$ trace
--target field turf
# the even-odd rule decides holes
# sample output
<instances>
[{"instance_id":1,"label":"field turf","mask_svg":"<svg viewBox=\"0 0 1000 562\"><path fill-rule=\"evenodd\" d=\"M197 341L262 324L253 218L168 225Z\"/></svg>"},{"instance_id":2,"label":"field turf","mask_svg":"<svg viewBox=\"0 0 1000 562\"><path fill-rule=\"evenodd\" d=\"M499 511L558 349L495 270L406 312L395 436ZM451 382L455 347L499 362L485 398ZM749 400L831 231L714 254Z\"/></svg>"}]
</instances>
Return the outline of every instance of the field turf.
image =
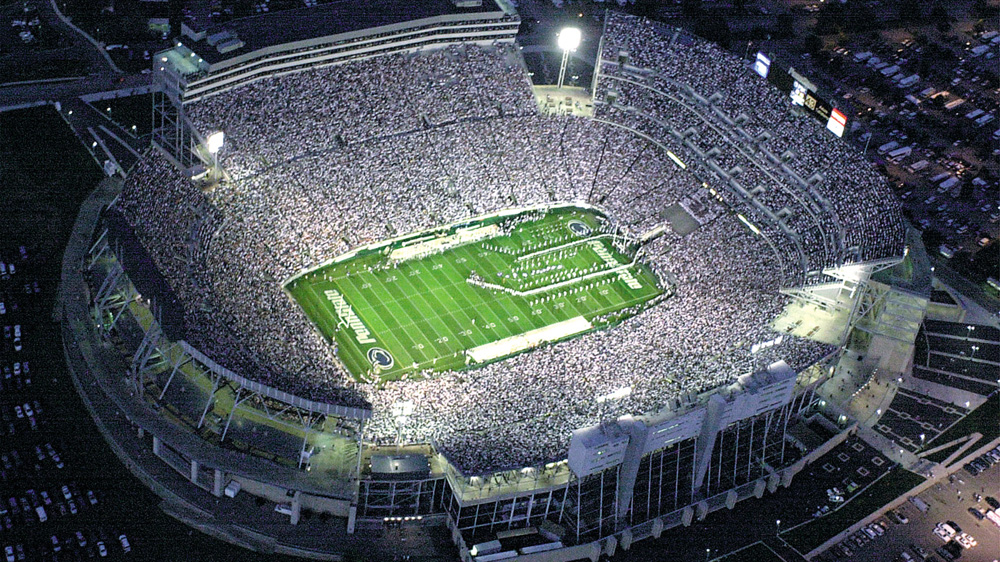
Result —
<instances>
[{"instance_id":1,"label":"field turf","mask_svg":"<svg viewBox=\"0 0 1000 562\"><path fill-rule=\"evenodd\" d=\"M635 242L616 236L605 219L595 211L571 206L483 219L366 247L289 280L284 287L327 341L336 344L338 357L358 381L398 379L426 372L467 368L486 353L495 361L523 350L509 343L541 333L544 341L555 341L593 329L611 324L638 312L665 292L655 275L640 260L633 262L637 248ZM568 334L557 331L573 325Z\"/></svg>"}]
</instances>

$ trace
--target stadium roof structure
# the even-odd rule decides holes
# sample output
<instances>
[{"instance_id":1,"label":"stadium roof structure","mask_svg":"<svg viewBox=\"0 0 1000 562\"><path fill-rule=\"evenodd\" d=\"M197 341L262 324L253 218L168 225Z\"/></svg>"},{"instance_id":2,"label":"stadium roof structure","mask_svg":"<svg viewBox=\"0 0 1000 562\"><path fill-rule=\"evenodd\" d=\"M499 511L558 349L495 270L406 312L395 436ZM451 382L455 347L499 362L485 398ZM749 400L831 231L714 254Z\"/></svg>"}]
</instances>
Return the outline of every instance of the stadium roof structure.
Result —
<instances>
[{"instance_id":1,"label":"stadium roof structure","mask_svg":"<svg viewBox=\"0 0 1000 562\"><path fill-rule=\"evenodd\" d=\"M361 3L348 0L336 0L329 3L277 12L262 13L214 25L209 21L208 14L198 14L184 23L183 32L187 39L185 44L211 65L270 47L283 46L313 39L353 33L368 35L374 29L429 18L453 16L465 17L471 14L503 14L495 0L483 0L473 5L461 3L461 7L451 0L423 0L416 2L401 0L371 0Z\"/></svg>"}]
</instances>

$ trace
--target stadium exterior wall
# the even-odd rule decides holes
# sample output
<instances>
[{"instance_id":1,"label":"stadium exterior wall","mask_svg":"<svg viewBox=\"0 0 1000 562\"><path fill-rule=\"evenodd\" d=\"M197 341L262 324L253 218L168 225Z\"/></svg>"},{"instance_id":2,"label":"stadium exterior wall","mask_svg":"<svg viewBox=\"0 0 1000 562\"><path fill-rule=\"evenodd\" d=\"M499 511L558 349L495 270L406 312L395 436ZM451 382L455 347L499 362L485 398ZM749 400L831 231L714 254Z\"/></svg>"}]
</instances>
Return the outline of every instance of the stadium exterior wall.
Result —
<instances>
[{"instance_id":1,"label":"stadium exterior wall","mask_svg":"<svg viewBox=\"0 0 1000 562\"><path fill-rule=\"evenodd\" d=\"M806 388L793 388L798 375L779 365L756 377L744 378L723 394L709 393L707 400L692 397L676 405L676 410L637 419L626 417L615 422L634 443L628 459L623 457L613 466L592 472L576 467L577 475L566 460L549 464L551 478L545 482L538 474L533 482L521 482L508 489L484 490L473 477L464 477L438 456L445 469L444 479L437 475L414 484L431 491L422 511L425 517L446 513L459 546L480 531L518 528L546 521L574 529L568 540L579 544L563 550L526 555L522 560L572 560L582 552L604 554L646 537L659 535L663 529L690 524L695 518L702 519L710 512L788 485L809 458L780 458L759 472L749 473L756 450L751 450L725 466L735 474L748 470L749 477L704 487L696 485L697 474L712 473L718 462L712 451L722 451L746 424L764 424L772 429L773 439L760 441L758 446L787 448L786 425L811 405L814 381ZM339 483L337 491L312 487L299 470L278 467L269 461L221 450L167 418L133 393L107 390L138 429L153 452L178 474L215 497L221 497L224 483L234 479L249 493L278 502L286 502L292 489L293 523L303 508L348 517L353 528L353 514L379 521L379 512L366 511L373 486L388 489L385 482L363 477L366 493L357 497L359 481ZM75 339L94 343L78 346L80 350L101 347L86 300L71 299L83 307L64 307L66 328L75 330ZM671 439L656 442L648 452L649 435L705 407L715 411ZM637 510L633 503L650 498L633 490L654 488L675 490L682 485L691 490L654 509ZM682 478L664 479L651 467L664 467L664 457L679 451L675 465ZM508 508L511 516L491 517L488 526L468 511L496 514ZM98 355L84 357L94 373L104 370ZM86 295L82 278L62 286ZM410 515L401 500L390 515ZM629 495L618 497L624 481L631 481ZM583 503L596 511L580 516ZM76 259L85 266L86 255ZM147 485L156 486L155 480L146 479ZM639 478L645 486L634 486Z\"/></svg>"}]
</instances>

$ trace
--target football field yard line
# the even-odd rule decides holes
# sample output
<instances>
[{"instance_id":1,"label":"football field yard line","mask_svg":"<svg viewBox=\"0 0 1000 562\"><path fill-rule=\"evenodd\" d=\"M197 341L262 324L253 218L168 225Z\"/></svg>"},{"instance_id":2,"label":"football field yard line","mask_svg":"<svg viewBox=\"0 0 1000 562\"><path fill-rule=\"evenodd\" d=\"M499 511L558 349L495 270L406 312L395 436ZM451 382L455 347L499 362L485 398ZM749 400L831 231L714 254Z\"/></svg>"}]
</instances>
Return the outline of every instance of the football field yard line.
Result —
<instances>
[{"instance_id":1,"label":"football field yard line","mask_svg":"<svg viewBox=\"0 0 1000 562\"><path fill-rule=\"evenodd\" d=\"M401 274L398 269L393 271L385 279L396 277L397 281L385 281L378 275L374 275L374 280L384 293L392 296L392 302L397 312L380 302L377 306L378 312L388 326L395 339L401 343L405 340L409 341L409 345L404 345L400 352L407 354L410 360L404 365L409 368L413 363L422 364L430 361L430 357L422 351L424 349L433 350L436 354L441 353L427 336L426 331L420 324L426 321L408 298L397 298L394 289L402 293L401 287L395 285ZM403 326L415 326L418 330L406 330ZM400 318L403 314L408 322L403 322L404 318ZM422 349L417 346L422 344ZM389 318L385 320L387 314Z\"/></svg>"},{"instance_id":2,"label":"football field yard line","mask_svg":"<svg viewBox=\"0 0 1000 562\"><path fill-rule=\"evenodd\" d=\"M482 292L474 290L469 293L476 301L473 306L479 314L472 319L479 318L485 319L485 324L481 323L477 327L478 330L489 336L491 340L499 339L511 335L510 330L504 325L506 324ZM470 257L474 264L478 265L479 261L474 248L464 247L457 250L464 250L464 256L467 264ZM487 320L484 318L486 314L492 315L493 320ZM500 335L501 329L506 332L506 335ZM494 325L494 328L486 328L490 324Z\"/></svg>"},{"instance_id":3,"label":"football field yard line","mask_svg":"<svg viewBox=\"0 0 1000 562\"><path fill-rule=\"evenodd\" d=\"M385 332L382 345L393 354L396 362L399 366L409 366L415 361L425 360L427 358L422 354L418 357L419 350L412 347L418 342L413 341L409 334L405 332L398 332L392 327L394 318L388 309L382 310L381 302L384 297L387 301L390 294L387 288L381 284L381 279L376 275L372 275L372 281L368 281L371 293L377 299L374 303L364 294L365 289L361 289L357 284L363 280L356 277L348 279L348 283L367 305L365 311L375 316ZM397 345L393 346L389 344L390 339ZM380 334L375 334L376 338L379 338Z\"/></svg>"},{"instance_id":4,"label":"football field yard line","mask_svg":"<svg viewBox=\"0 0 1000 562\"><path fill-rule=\"evenodd\" d=\"M579 317L593 323L596 330L636 313L614 314L663 293L653 272L634 259L637 246L627 239L613 238L598 212L569 207L532 210L473 225L498 224L506 233L403 261L389 262L387 256L391 248L406 247L410 237L366 247L340 261L332 262L297 276L288 292L328 341L336 341L342 363L360 380L367 380L375 362L386 358L371 354L371 347L382 347L392 355L393 367L381 371L375 378L388 381L414 371L464 368L468 350L537 331ZM426 240L437 235L444 245L471 222L415 234L413 239ZM475 270L476 278L497 285L496 289L471 284L469 274ZM337 289L343 301L327 296L326 290ZM539 290L534 296L508 293L522 290ZM579 220L592 229L588 232L572 225ZM629 275L642 283L637 290L625 284L635 285ZM622 270L602 272L603 268Z\"/></svg>"},{"instance_id":5,"label":"football field yard line","mask_svg":"<svg viewBox=\"0 0 1000 562\"><path fill-rule=\"evenodd\" d=\"M536 325L532 315L530 313L526 313L518 307L518 302L511 298L504 295L497 299L502 307L508 315L508 317L518 316L519 317L525 317L528 321L532 328L537 328L542 326ZM517 310L517 314L510 314L510 311L504 305L504 301L510 302ZM500 267L494 267L495 270L501 271L508 264L502 263ZM489 254L484 258L488 263L491 257L496 254ZM524 303L527 307L527 303L522 298L520 302ZM503 261L500 257L496 256L497 261Z\"/></svg>"},{"instance_id":6,"label":"football field yard line","mask_svg":"<svg viewBox=\"0 0 1000 562\"><path fill-rule=\"evenodd\" d=\"M472 317L466 313L466 310L476 306L473 302L464 307L452 307L451 313L446 309L443 303L437 300L438 308L424 299L430 311L426 313L426 317L438 319L446 314L461 326L462 324L454 317L453 312L457 311L461 312L469 321L470 326ZM440 288L445 290L458 284L450 280L446 277ZM412 288L416 288L413 284L416 277L406 277ZM401 328L408 328L416 325L413 323L405 326L401 326ZM415 291L414 294L419 294L421 291ZM464 280L460 284L465 285ZM457 337L459 334L452 334ZM441 322L444 322L443 317Z\"/></svg>"},{"instance_id":7,"label":"football field yard line","mask_svg":"<svg viewBox=\"0 0 1000 562\"><path fill-rule=\"evenodd\" d=\"M501 294L496 294L493 303L503 312L505 325L512 324L509 319L515 317L521 318L525 316L523 312L518 309L517 304L513 302L507 295ZM504 264L500 267L494 266L490 260L490 256L497 255L489 251L486 256L480 257L477 251L476 256L479 263L485 263L496 271L502 271ZM511 332L504 336L495 339L504 339L512 336L524 331L519 329L515 331L507 330ZM513 314L506 305L508 301L517 311ZM527 317L529 324L533 324L530 316ZM539 327L531 325L531 328ZM500 260L499 255L496 260Z\"/></svg>"},{"instance_id":8,"label":"football field yard line","mask_svg":"<svg viewBox=\"0 0 1000 562\"><path fill-rule=\"evenodd\" d=\"M435 343L443 337L448 337L448 342L438 344L445 348L444 352L441 356L447 355L447 352L455 353L456 350L454 345L448 345L453 341L457 342L457 334L453 334L445 317L451 317L450 313L429 291L419 289L415 284L418 280L419 274L415 275L406 275L405 278L412 291L411 294L415 295L421 299L427 306L429 311L440 311L432 317L441 325L441 329L436 330L434 334L427 336L430 338L435 337ZM430 302L427 298L434 298L436 305ZM429 321L432 314L427 312L426 316ZM426 290L426 286L421 283L422 287Z\"/></svg>"}]
</instances>

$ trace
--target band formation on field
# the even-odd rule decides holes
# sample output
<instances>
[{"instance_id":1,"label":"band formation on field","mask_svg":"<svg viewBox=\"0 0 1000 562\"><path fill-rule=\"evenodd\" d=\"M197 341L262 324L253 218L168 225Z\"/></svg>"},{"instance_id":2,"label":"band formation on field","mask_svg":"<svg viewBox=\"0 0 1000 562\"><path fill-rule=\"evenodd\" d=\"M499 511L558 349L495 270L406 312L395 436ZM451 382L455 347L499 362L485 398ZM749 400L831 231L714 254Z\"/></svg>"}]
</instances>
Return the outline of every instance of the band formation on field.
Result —
<instances>
[{"instance_id":1,"label":"band formation on field","mask_svg":"<svg viewBox=\"0 0 1000 562\"><path fill-rule=\"evenodd\" d=\"M669 295L672 288L643 262L641 244L620 232L599 210L574 206L558 206L505 212L366 246L288 280L284 286L327 341L336 346L338 357L358 381L407 378L434 371L456 370L486 363L616 323L639 312Z\"/></svg>"}]
</instances>

